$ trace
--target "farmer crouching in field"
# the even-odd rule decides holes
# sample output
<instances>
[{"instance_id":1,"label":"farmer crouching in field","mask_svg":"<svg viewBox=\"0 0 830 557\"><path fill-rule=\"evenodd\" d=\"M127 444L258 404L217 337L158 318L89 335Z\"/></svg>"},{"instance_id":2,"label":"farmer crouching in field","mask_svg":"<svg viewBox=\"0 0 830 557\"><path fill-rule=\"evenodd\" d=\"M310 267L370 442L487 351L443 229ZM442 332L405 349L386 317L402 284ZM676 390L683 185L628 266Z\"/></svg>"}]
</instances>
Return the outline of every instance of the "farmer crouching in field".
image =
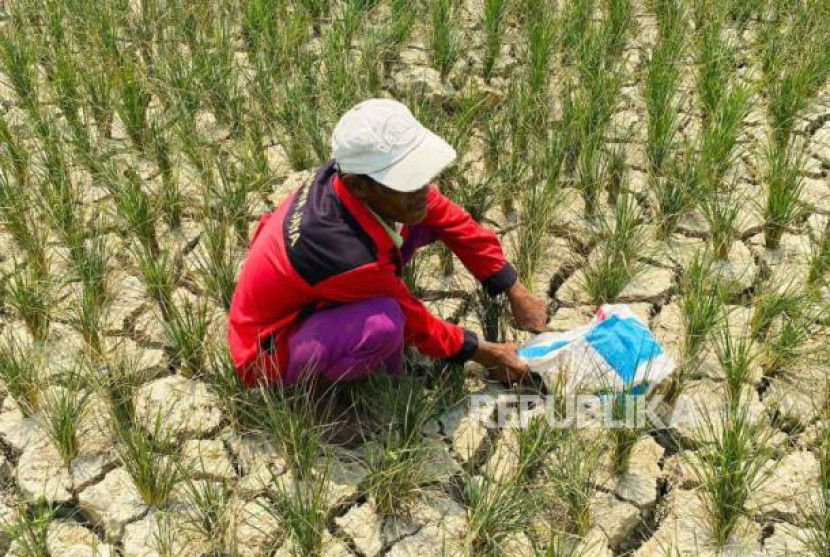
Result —
<instances>
[{"instance_id":1,"label":"farmer crouching in field","mask_svg":"<svg viewBox=\"0 0 830 557\"><path fill-rule=\"evenodd\" d=\"M471 331L437 318L408 290L401 273L417 249L438 240L444 242L493 297L506 292L517 327L532 330L545 329L547 314L545 304L529 293L506 258L495 234L477 223L465 211L442 195L430 181L457 157L452 147L421 125L401 102L376 98L356 105L341 118L332 134L333 160L318 170L314 178L287 197L275 211L263 216L256 230L232 300L229 319L229 345L238 374L248 388L262 380L290 385L310 377L327 382L358 380L380 369L394 375L401 373L404 345L412 345L428 356L461 363L471 358L490 371L493 378L506 381L524 377L528 368L517 358L514 345L486 342Z\"/></svg>"}]
</instances>

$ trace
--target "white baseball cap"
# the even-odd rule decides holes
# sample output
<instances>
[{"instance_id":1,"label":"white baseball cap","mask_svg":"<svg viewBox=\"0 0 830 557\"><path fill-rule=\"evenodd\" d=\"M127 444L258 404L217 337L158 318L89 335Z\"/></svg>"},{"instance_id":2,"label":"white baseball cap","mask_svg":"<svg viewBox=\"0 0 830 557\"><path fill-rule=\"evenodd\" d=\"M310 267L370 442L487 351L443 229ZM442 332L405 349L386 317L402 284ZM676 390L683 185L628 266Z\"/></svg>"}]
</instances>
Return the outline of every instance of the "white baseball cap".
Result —
<instances>
[{"instance_id":1,"label":"white baseball cap","mask_svg":"<svg viewBox=\"0 0 830 557\"><path fill-rule=\"evenodd\" d=\"M340 118L332 133L332 154L342 173L364 174L391 189L402 192L415 191L427 184L456 158L456 152L448 143L422 125L404 104L390 99L369 99L354 106Z\"/></svg>"}]
</instances>

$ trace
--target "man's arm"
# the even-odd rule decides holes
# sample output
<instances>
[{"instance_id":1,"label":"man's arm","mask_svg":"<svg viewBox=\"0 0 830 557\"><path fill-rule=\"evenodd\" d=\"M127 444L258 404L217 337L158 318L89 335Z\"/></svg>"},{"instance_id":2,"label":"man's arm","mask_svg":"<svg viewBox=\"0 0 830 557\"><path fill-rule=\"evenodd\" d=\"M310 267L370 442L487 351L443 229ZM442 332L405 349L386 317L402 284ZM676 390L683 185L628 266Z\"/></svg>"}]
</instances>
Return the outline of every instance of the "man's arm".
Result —
<instances>
[{"instance_id":1,"label":"man's arm","mask_svg":"<svg viewBox=\"0 0 830 557\"><path fill-rule=\"evenodd\" d=\"M422 224L432 229L440 240L445 243L477 280L481 282L490 297L505 292L511 305L511 312L518 328L534 331L541 331L547 329L547 315L546 304L534 296L519 280L515 269L507 260L500 242L496 234L473 219L469 213L442 194L435 186L431 186L428 199L428 214Z\"/></svg>"}]
</instances>

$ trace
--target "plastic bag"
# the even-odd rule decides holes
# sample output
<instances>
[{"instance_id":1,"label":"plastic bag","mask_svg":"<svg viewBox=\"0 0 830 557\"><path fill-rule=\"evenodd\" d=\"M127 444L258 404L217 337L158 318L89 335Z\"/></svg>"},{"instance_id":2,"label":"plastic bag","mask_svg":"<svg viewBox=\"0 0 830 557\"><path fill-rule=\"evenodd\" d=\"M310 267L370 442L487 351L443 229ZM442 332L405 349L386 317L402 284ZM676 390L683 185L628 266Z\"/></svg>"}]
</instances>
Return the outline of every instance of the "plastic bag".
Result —
<instances>
[{"instance_id":1,"label":"plastic bag","mask_svg":"<svg viewBox=\"0 0 830 557\"><path fill-rule=\"evenodd\" d=\"M626 392L632 394L639 394L647 391L665 379L674 371L675 363L656 341L647 326L625 305L604 305L596 310L594 318L587 325L575 328L563 333L543 333L523 344L518 351L519 357L528 364L531 370L541 376L549 392L560 394Z\"/></svg>"}]
</instances>

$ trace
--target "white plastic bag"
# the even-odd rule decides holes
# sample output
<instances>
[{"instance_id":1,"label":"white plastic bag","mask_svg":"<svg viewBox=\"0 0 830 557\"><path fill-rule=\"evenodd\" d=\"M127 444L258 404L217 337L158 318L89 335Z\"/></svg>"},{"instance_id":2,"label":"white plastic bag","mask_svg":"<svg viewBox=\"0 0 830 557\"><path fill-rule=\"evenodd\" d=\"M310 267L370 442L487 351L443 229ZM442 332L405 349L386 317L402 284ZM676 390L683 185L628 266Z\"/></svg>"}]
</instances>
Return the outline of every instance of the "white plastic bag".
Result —
<instances>
[{"instance_id":1,"label":"white plastic bag","mask_svg":"<svg viewBox=\"0 0 830 557\"><path fill-rule=\"evenodd\" d=\"M563 333L542 333L521 346L518 352L520 358L528 364L531 370L541 376L548 390L553 393L571 394L576 393L627 392L635 395L646 391L665 379L674 371L675 364L672 358L664 352L647 327L626 305L603 305L596 311L595 316L587 325L575 328Z\"/></svg>"}]
</instances>

